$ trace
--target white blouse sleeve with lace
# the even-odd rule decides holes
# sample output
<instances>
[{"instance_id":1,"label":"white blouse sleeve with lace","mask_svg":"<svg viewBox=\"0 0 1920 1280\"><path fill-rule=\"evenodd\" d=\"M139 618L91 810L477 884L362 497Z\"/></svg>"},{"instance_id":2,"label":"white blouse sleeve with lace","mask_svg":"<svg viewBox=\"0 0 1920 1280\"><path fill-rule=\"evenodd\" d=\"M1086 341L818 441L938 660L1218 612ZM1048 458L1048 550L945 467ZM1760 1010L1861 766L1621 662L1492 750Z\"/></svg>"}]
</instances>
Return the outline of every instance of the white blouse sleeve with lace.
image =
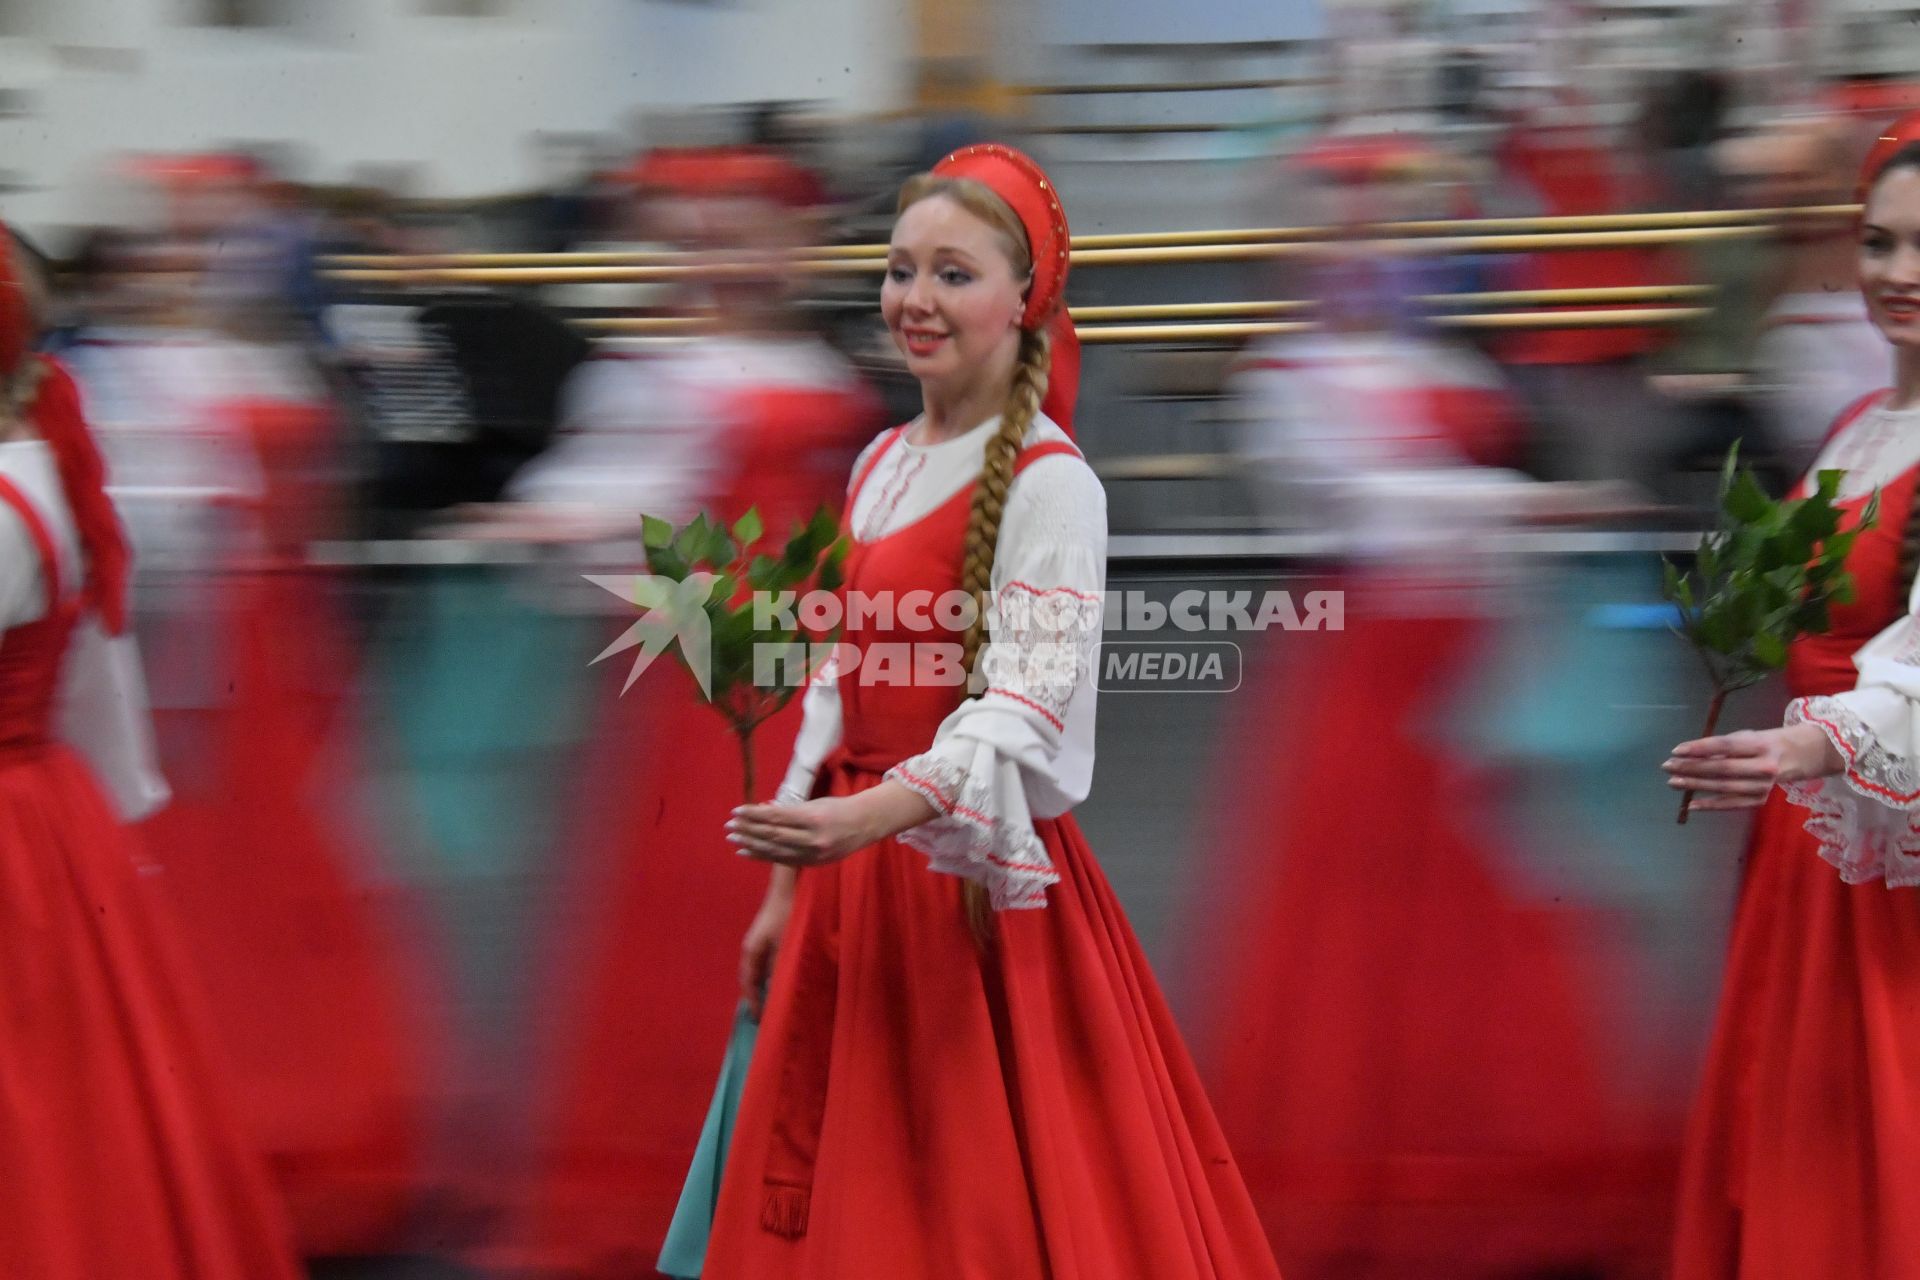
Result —
<instances>
[{"instance_id":1,"label":"white blouse sleeve with lace","mask_svg":"<svg viewBox=\"0 0 1920 1280\"><path fill-rule=\"evenodd\" d=\"M928 854L932 868L982 883L996 909L1044 907L1046 887L1060 878L1034 828L1034 818L1059 816L1084 799L1091 788L1095 721L1094 663L1101 629L1107 534L1105 494L1089 466L1078 456L1056 455L1034 462L1010 487L995 558L988 640L979 667L985 690L958 708L939 726L930 749L897 765L886 776L915 790L937 808L939 816L900 835L903 842Z\"/></svg>"},{"instance_id":2,"label":"white blouse sleeve with lace","mask_svg":"<svg viewBox=\"0 0 1920 1280\"><path fill-rule=\"evenodd\" d=\"M1860 673L1857 688L1841 694L1797 699L1787 707L1786 724L1810 723L1822 729L1845 763L1841 774L1784 786L1788 799L1813 811L1806 827L1820 840L1820 852L1850 884L1883 879L1889 888L1920 885L1920 589L1916 591L1909 614L1860 649L1853 660Z\"/></svg>"}]
</instances>

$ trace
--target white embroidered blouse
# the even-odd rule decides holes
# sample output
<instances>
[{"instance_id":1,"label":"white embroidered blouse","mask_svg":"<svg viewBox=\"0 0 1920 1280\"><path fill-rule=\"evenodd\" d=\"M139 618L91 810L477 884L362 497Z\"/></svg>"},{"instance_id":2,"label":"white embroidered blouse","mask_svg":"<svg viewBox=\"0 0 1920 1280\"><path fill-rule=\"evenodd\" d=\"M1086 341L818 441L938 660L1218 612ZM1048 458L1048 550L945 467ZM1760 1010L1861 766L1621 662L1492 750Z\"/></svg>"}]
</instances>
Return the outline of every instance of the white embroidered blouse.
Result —
<instances>
[{"instance_id":1,"label":"white embroidered blouse","mask_svg":"<svg viewBox=\"0 0 1920 1280\"><path fill-rule=\"evenodd\" d=\"M988 687L983 696L965 702L940 724L925 751L899 764L886 775L917 791L938 809L940 815L899 838L928 855L933 868L981 882L997 909L1045 906L1045 887L1059 880L1033 827L1034 819L1060 816L1084 799L1091 788L1095 732L1094 664L1104 591L1107 531L1105 493L1090 467L1079 455L1061 454L1038 459L1016 477L1007 496L992 573L987 655ZM857 496L848 519L856 537L869 541L906 527L975 483L986 445L1000 424L997 417L957 437L927 447L912 443L911 433L882 456ZM818 768L843 737L837 674L829 664L804 695L804 720L777 800L795 804L810 795ZM1068 438L1056 424L1041 416L1028 431L1028 445ZM857 476L884 437L861 454Z\"/></svg>"},{"instance_id":2,"label":"white embroidered blouse","mask_svg":"<svg viewBox=\"0 0 1920 1280\"><path fill-rule=\"evenodd\" d=\"M1787 799L1813 810L1807 828L1820 839L1822 854L1850 884L1882 880L1890 887L1920 885L1920 589L1910 596L1908 613L1856 652L1853 661L1860 674L1856 688L1841 694L1797 699L1787 708L1786 724L1812 723L1823 730L1846 764L1840 775L1786 785ZM1860 497L1920 465L1920 408L1897 411L1870 409L1823 447L1816 468L1843 468L1842 497Z\"/></svg>"}]
</instances>

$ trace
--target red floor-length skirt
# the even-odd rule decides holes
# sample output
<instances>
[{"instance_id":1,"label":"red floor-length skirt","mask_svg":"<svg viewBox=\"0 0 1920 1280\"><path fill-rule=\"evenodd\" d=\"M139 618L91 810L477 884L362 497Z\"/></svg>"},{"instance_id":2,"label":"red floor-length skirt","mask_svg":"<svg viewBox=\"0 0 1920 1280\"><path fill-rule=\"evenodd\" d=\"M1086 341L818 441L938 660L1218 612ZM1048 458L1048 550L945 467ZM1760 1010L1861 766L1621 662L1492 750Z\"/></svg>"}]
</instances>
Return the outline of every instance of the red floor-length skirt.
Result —
<instances>
[{"instance_id":1,"label":"red floor-length skirt","mask_svg":"<svg viewBox=\"0 0 1920 1280\"><path fill-rule=\"evenodd\" d=\"M225 701L210 709L157 711L163 743L192 744L193 760L165 760L176 800L140 828L146 856L161 869L154 882L174 918L236 1075L239 1109L289 1203L302 1251L310 1256L369 1254L402 1248L419 1204L434 1082L441 1075L437 1034L432 1030L425 915L387 876L364 841L355 799L332 786L341 771L328 768L349 716L353 665L322 585L302 570L231 571L222 577L217 608L193 624L220 631L209 638L223 662Z\"/></svg>"},{"instance_id":2,"label":"red floor-length skirt","mask_svg":"<svg viewBox=\"0 0 1920 1280\"><path fill-rule=\"evenodd\" d=\"M1920 1021L1920 894L1875 883L1848 886L1819 854L1817 840L1804 829L1809 812L1774 792L1759 817L1736 921L1720 1014L1687 1143L1673 1280L1801 1280L1914 1280L1920 1274Z\"/></svg>"},{"instance_id":3,"label":"red floor-length skirt","mask_svg":"<svg viewBox=\"0 0 1920 1280\"><path fill-rule=\"evenodd\" d=\"M60 746L36 746L0 752L0 1271L23 1280L294 1280L291 1241L283 1214L235 1117L224 1063L211 1053L212 1036L174 943L137 882L127 835L79 758Z\"/></svg>"},{"instance_id":4,"label":"red floor-length skirt","mask_svg":"<svg viewBox=\"0 0 1920 1280\"><path fill-rule=\"evenodd\" d=\"M1476 615L1383 616L1376 607L1407 595L1348 581L1346 630L1273 636L1297 655L1250 684L1248 710L1220 753L1220 797L1203 857L1212 861L1186 969L1196 1056L1284 1268L1298 1277L1488 1276L1523 1267L1590 1265L1627 1245L1654 1251L1670 1186L1657 1162L1637 1154L1605 1086L1601 974L1592 972L1597 930L1576 908L1524 883L1491 783L1443 741L1463 675L1473 672L1492 624Z\"/></svg>"},{"instance_id":5,"label":"red floor-length skirt","mask_svg":"<svg viewBox=\"0 0 1920 1280\"><path fill-rule=\"evenodd\" d=\"M1036 829L1061 877L1043 909L996 913L997 943L984 957L965 921L960 880L929 870L926 856L891 839L832 865L803 872L741 1106L707 1259L706 1280L825 1280L887 1275L932 1280L1177 1280L1278 1275L1236 1167L1137 942L1072 818L1039 821ZM850 795L878 783L879 770L830 765L828 793ZM810 1175L810 1201L793 1200L795 1174Z\"/></svg>"}]
</instances>

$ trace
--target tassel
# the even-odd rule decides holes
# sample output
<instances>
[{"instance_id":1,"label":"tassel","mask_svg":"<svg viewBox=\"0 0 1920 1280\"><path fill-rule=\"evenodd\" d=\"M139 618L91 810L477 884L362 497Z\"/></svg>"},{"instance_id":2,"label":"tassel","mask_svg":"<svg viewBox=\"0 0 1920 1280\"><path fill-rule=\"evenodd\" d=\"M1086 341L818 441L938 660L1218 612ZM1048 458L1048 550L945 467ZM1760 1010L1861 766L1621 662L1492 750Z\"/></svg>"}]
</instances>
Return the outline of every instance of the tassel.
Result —
<instances>
[{"instance_id":1,"label":"tassel","mask_svg":"<svg viewBox=\"0 0 1920 1280\"><path fill-rule=\"evenodd\" d=\"M761 1214L761 1225L764 1230L787 1239L797 1239L805 1235L808 1225L810 1202L810 1189L801 1187L772 1187L767 1190Z\"/></svg>"}]
</instances>

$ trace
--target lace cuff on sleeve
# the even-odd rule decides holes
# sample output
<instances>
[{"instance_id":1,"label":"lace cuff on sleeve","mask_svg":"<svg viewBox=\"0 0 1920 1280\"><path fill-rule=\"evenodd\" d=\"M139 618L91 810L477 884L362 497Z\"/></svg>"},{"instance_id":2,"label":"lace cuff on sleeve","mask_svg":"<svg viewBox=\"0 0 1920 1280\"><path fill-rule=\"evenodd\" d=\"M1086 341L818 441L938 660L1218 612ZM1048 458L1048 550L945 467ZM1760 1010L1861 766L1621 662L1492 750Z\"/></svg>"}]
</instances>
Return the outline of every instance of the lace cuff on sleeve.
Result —
<instances>
[{"instance_id":1,"label":"lace cuff on sleeve","mask_svg":"<svg viewBox=\"0 0 1920 1280\"><path fill-rule=\"evenodd\" d=\"M944 746L914 757L889 770L886 777L916 791L939 811L939 816L900 834L901 842L926 854L932 869L982 883L995 910L1045 907L1045 888L1061 879L1034 827L1017 764L999 757L992 745L955 738Z\"/></svg>"},{"instance_id":2,"label":"lace cuff on sleeve","mask_svg":"<svg viewBox=\"0 0 1920 1280\"><path fill-rule=\"evenodd\" d=\"M1864 689L1846 697L1808 697L1789 704L1785 724L1811 723L1823 731L1845 762L1842 774L1783 785L1787 800L1811 810L1806 829L1819 840L1821 857L1835 867L1844 881L1854 884L1883 880L1889 888L1920 885L1920 782L1913 759L1890 750L1869 723L1873 705L1857 710L1852 703L1863 696L1888 695L1889 703L1899 698L1888 689ZM1897 715L1903 708L1891 705L1885 709Z\"/></svg>"}]
</instances>

